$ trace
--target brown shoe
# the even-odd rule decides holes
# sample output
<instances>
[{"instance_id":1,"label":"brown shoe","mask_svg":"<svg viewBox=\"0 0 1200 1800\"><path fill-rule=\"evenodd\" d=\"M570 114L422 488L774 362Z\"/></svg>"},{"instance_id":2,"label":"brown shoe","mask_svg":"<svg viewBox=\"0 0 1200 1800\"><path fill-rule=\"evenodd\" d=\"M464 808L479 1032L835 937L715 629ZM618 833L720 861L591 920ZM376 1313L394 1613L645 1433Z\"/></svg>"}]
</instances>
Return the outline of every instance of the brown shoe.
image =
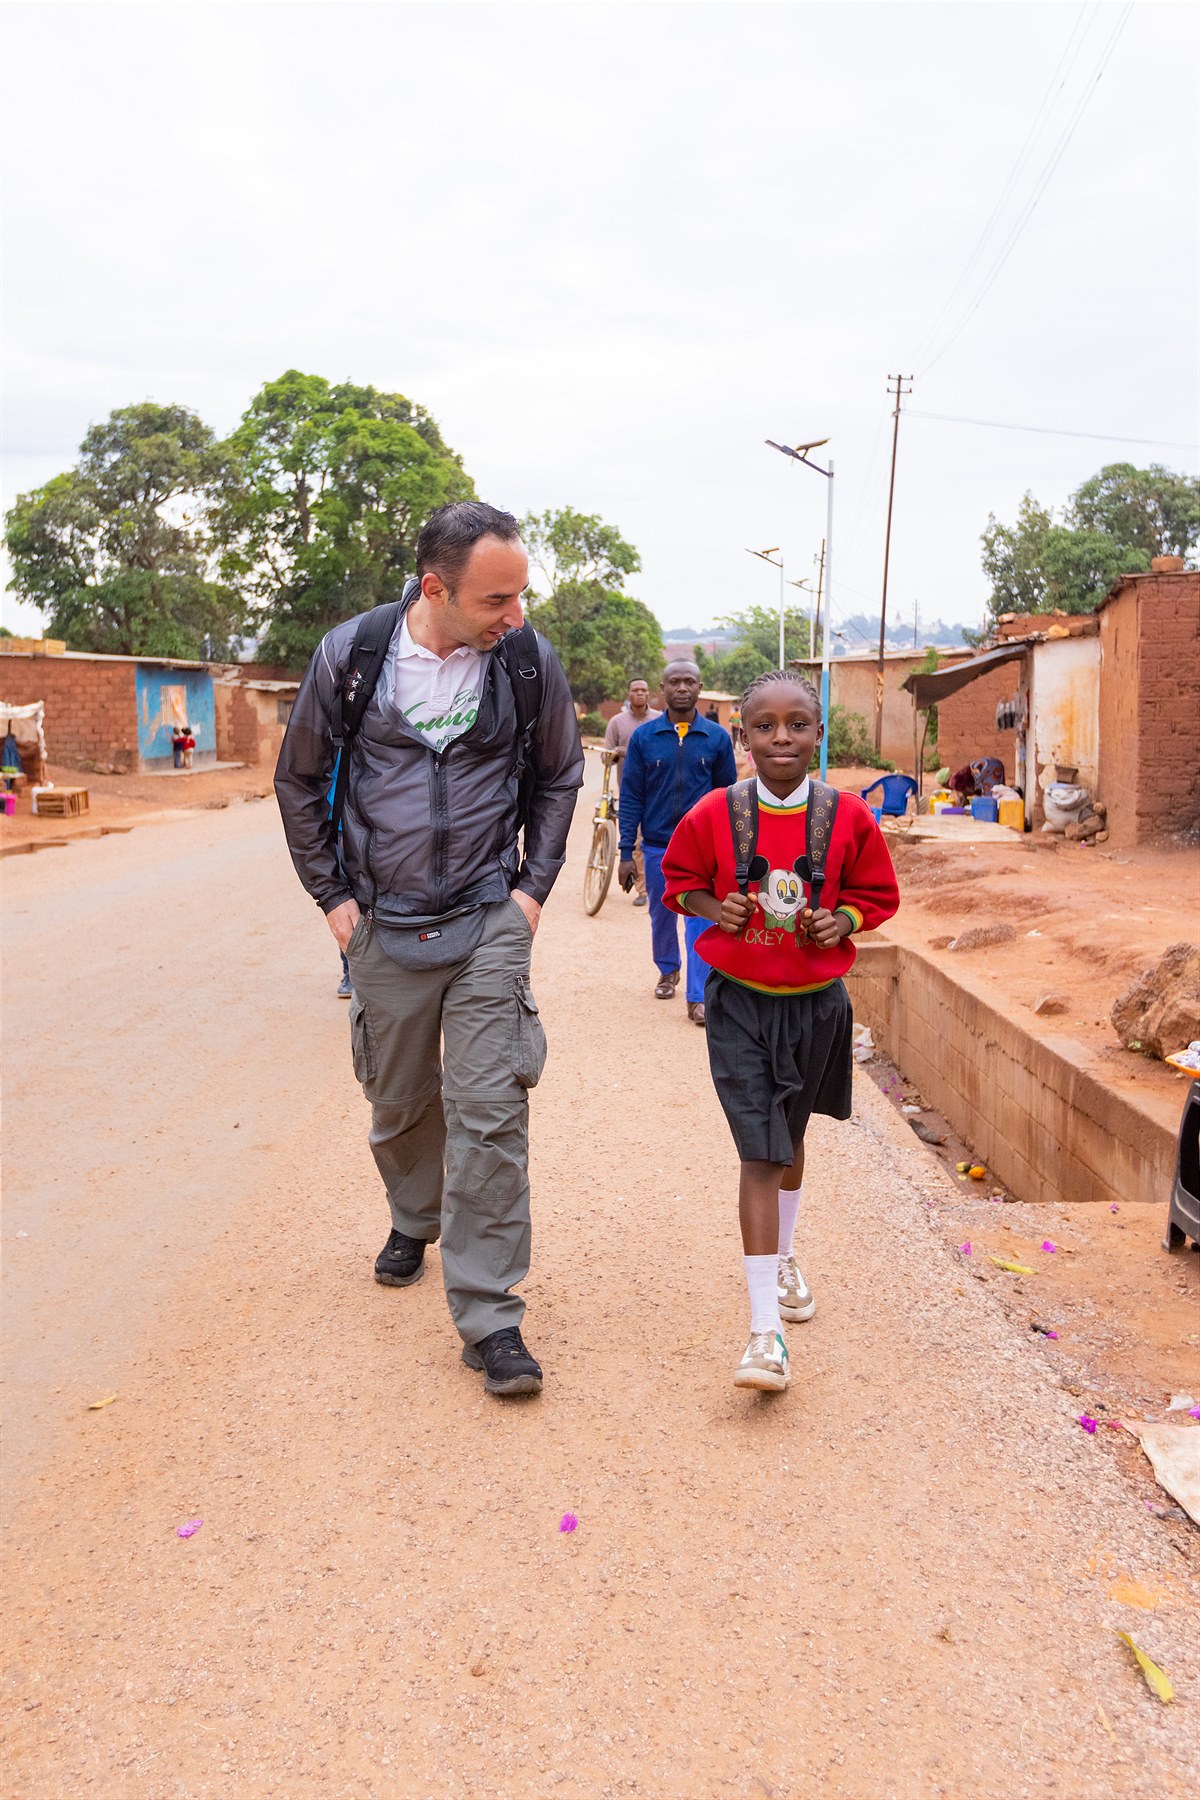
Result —
<instances>
[{"instance_id":1,"label":"brown shoe","mask_svg":"<svg viewBox=\"0 0 1200 1800\"><path fill-rule=\"evenodd\" d=\"M668 974L661 976L654 990L654 997L661 999L669 999L674 997L680 976L680 970L675 970Z\"/></svg>"},{"instance_id":2,"label":"brown shoe","mask_svg":"<svg viewBox=\"0 0 1200 1800\"><path fill-rule=\"evenodd\" d=\"M689 1020L699 1027L704 1029L706 1024L704 1003L696 1003L690 1002L687 1006L687 1013Z\"/></svg>"}]
</instances>

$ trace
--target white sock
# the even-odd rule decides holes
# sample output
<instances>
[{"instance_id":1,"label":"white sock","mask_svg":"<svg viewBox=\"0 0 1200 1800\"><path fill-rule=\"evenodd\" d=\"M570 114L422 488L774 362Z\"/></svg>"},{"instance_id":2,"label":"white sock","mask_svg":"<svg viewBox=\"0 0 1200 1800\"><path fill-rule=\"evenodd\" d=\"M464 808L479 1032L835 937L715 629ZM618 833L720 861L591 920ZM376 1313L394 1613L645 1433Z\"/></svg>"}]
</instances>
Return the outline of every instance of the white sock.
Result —
<instances>
[{"instance_id":1,"label":"white sock","mask_svg":"<svg viewBox=\"0 0 1200 1800\"><path fill-rule=\"evenodd\" d=\"M778 1258L774 1255L747 1256L743 1257L751 1308L751 1333L781 1330L781 1319L777 1294L777 1278Z\"/></svg>"},{"instance_id":2,"label":"white sock","mask_svg":"<svg viewBox=\"0 0 1200 1800\"><path fill-rule=\"evenodd\" d=\"M793 1254L794 1244L794 1235L802 1192L802 1186L792 1190L779 1188L779 1228L778 1253L781 1258Z\"/></svg>"}]
</instances>

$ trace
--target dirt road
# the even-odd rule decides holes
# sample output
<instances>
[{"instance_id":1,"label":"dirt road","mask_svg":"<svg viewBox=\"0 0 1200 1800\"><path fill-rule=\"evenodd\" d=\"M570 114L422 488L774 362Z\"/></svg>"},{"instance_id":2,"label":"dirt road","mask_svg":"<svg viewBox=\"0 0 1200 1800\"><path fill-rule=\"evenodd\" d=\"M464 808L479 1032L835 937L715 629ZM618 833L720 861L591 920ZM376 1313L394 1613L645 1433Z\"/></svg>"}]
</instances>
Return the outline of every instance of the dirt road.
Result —
<instances>
[{"instance_id":1,"label":"dirt road","mask_svg":"<svg viewBox=\"0 0 1200 1800\"><path fill-rule=\"evenodd\" d=\"M931 1228L946 1182L869 1081L852 1124L815 1128L800 1239L818 1314L790 1332L797 1380L783 1398L737 1393L728 1381L745 1326L730 1141L707 1081L703 1040L676 1004L653 1001L646 916L615 894L596 921L582 915L577 851L538 934L534 971L553 1055L534 1105L535 1252L527 1332L548 1373L540 1401L501 1405L460 1365L437 1274L402 1292L376 1287L370 1265L387 1227L349 1064L333 943L293 877L269 801L6 862L6 1343L8 1372L7 1789L13 1796L502 1800L733 1796L964 1797L1183 1795L1199 1775L1196 1538L1153 1519L1053 1375L1045 1344L1020 1337ZM1130 1631L1176 1683L1173 1706L1152 1698L1115 1630Z\"/></svg>"}]
</instances>

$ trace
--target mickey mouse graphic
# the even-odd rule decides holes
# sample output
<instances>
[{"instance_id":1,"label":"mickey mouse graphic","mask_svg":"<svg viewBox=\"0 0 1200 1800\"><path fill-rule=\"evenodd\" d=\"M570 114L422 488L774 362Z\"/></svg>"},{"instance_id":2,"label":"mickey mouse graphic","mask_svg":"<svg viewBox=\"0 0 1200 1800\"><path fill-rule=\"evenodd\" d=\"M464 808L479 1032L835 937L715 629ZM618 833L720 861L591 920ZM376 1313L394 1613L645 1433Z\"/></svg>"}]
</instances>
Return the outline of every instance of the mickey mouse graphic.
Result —
<instances>
[{"instance_id":1,"label":"mickey mouse graphic","mask_svg":"<svg viewBox=\"0 0 1200 1800\"><path fill-rule=\"evenodd\" d=\"M798 869L788 870L776 869L767 871L759 887L757 897L766 925L798 934L798 914L807 904L806 890Z\"/></svg>"}]
</instances>

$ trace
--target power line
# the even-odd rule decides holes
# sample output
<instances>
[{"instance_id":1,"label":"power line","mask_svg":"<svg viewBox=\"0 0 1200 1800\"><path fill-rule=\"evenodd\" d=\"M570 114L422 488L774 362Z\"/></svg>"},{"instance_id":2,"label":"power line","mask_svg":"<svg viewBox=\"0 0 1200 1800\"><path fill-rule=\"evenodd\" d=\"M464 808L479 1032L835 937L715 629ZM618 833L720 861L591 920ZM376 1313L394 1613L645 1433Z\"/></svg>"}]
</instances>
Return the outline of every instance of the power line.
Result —
<instances>
[{"instance_id":1,"label":"power line","mask_svg":"<svg viewBox=\"0 0 1200 1800\"><path fill-rule=\"evenodd\" d=\"M1124 435L1064 430L928 412L910 409L906 417L1022 432L1162 448L1194 449L1200 446L1200 440L1184 441L1134 437Z\"/></svg>"},{"instance_id":2,"label":"power line","mask_svg":"<svg viewBox=\"0 0 1200 1800\"><path fill-rule=\"evenodd\" d=\"M1101 54L1098 64L1076 103L1067 123L1051 151L1043 170L1009 232L977 295L955 327L920 373L923 377L937 364L957 340L991 289L1020 238L1055 173L1102 78L1132 12L1134 0L1128 0Z\"/></svg>"},{"instance_id":3,"label":"power line","mask_svg":"<svg viewBox=\"0 0 1200 1800\"><path fill-rule=\"evenodd\" d=\"M1088 25L1075 45L1075 38L1089 10L1088 0L1084 0L1075 18L1066 44L1051 76L1025 138L987 222L949 295L917 346L912 359L914 365L921 362L926 348L934 342L943 320L950 312L994 229L1001 213L1022 171L1034 141L1046 117L1051 96L1056 98L1066 84L1087 34Z\"/></svg>"}]
</instances>

